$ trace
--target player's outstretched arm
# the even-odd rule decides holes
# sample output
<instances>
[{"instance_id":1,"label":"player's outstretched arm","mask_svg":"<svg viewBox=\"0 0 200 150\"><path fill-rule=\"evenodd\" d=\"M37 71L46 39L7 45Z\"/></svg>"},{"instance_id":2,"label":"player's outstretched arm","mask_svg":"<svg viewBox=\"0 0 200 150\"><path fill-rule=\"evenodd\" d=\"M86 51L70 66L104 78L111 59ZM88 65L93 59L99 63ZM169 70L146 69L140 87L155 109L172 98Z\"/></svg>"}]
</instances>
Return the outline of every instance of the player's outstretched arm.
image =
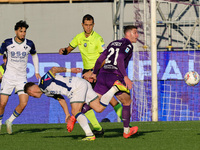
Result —
<instances>
[{"instance_id":1,"label":"player's outstretched arm","mask_svg":"<svg viewBox=\"0 0 200 150\"><path fill-rule=\"evenodd\" d=\"M70 118L70 115L67 104L65 100L66 99L60 99L58 100L60 104L63 109L64 112L66 116L65 120L66 124Z\"/></svg>"},{"instance_id":2,"label":"player's outstretched arm","mask_svg":"<svg viewBox=\"0 0 200 150\"><path fill-rule=\"evenodd\" d=\"M53 67L49 70L55 75L57 73L67 72L78 73L82 72L82 68L72 68L70 69L62 67Z\"/></svg>"},{"instance_id":3,"label":"player's outstretched arm","mask_svg":"<svg viewBox=\"0 0 200 150\"><path fill-rule=\"evenodd\" d=\"M39 73L35 73L35 75L37 79L41 79L41 77Z\"/></svg>"},{"instance_id":4,"label":"player's outstretched arm","mask_svg":"<svg viewBox=\"0 0 200 150\"><path fill-rule=\"evenodd\" d=\"M35 54L33 54L32 57L33 62L35 70L35 75L37 79L41 79L41 77L39 73L39 61L37 53Z\"/></svg>"}]
</instances>

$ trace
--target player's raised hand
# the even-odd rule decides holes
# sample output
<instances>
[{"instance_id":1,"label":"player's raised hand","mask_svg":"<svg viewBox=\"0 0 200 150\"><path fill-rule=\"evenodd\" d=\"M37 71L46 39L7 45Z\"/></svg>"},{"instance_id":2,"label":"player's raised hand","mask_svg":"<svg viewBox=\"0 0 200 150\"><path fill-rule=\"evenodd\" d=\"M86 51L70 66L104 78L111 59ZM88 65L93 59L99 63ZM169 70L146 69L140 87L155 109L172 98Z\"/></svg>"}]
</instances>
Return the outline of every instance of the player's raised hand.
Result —
<instances>
[{"instance_id":1,"label":"player's raised hand","mask_svg":"<svg viewBox=\"0 0 200 150\"><path fill-rule=\"evenodd\" d=\"M127 87L130 91L132 88L132 84L134 83L127 77L129 76L125 76L124 79L124 80L126 84L126 89Z\"/></svg>"},{"instance_id":2,"label":"player's raised hand","mask_svg":"<svg viewBox=\"0 0 200 150\"><path fill-rule=\"evenodd\" d=\"M84 73L82 76L84 79L88 80L91 75L92 75L92 71L90 69L89 71Z\"/></svg>"},{"instance_id":3,"label":"player's raised hand","mask_svg":"<svg viewBox=\"0 0 200 150\"><path fill-rule=\"evenodd\" d=\"M88 79L89 82L96 82L97 78L95 73L94 75L93 72L90 77Z\"/></svg>"},{"instance_id":4,"label":"player's raised hand","mask_svg":"<svg viewBox=\"0 0 200 150\"><path fill-rule=\"evenodd\" d=\"M81 73L82 72L82 68L71 68L71 72L74 73Z\"/></svg>"},{"instance_id":5,"label":"player's raised hand","mask_svg":"<svg viewBox=\"0 0 200 150\"><path fill-rule=\"evenodd\" d=\"M41 77L39 73L35 73L35 75L37 79L41 79Z\"/></svg>"}]
</instances>

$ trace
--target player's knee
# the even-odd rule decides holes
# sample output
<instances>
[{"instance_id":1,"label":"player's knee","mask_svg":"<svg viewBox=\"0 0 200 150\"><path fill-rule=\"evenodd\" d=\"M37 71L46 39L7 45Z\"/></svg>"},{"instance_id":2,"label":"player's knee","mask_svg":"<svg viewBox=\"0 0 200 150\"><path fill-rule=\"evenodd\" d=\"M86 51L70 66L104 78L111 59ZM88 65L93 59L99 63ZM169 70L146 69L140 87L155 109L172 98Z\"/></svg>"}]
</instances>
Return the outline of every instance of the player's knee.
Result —
<instances>
[{"instance_id":1,"label":"player's knee","mask_svg":"<svg viewBox=\"0 0 200 150\"><path fill-rule=\"evenodd\" d=\"M130 104L131 106L132 100L130 99L126 100L125 99L123 105L129 106Z\"/></svg>"},{"instance_id":2,"label":"player's knee","mask_svg":"<svg viewBox=\"0 0 200 150\"><path fill-rule=\"evenodd\" d=\"M0 104L0 108L5 108L5 107L7 103L5 102L1 102Z\"/></svg>"},{"instance_id":3,"label":"player's knee","mask_svg":"<svg viewBox=\"0 0 200 150\"><path fill-rule=\"evenodd\" d=\"M99 113L104 112L102 111L106 108L105 107L101 105L97 107L96 106L95 111Z\"/></svg>"}]
</instances>

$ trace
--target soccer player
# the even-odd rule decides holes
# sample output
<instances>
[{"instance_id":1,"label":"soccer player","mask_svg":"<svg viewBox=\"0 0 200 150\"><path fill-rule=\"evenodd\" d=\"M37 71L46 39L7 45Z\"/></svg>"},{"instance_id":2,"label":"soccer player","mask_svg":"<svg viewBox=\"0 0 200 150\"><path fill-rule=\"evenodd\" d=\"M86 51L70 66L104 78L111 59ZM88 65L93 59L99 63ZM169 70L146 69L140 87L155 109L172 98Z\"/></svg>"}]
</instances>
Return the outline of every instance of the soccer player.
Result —
<instances>
[{"instance_id":1,"label":"soccer player","mask_svg":"<svg viewBox=\"0 0 200 150\"><path fill-rule=\"evenodd\" d=\"M7 58L6 54L3 54L3 64L1 64L0 69L0 84L2 80L2 78L4 73L7 60Z\"/></svg>"},{"instance_id":2,"label":"soccer player","mask_svg":"<svg viewBox=\"0 0 200 150\"><path fill-rule=\"evenodd\" d=\"M83 65L84 69L83 70L82 75L84 79L88 80L88 79L92 72L97 59L104 50L105 46L103 38L97 33L93 30L94 26L94 18L90 14L86 14L83 18L82 21L82 25L84 32L77 34L69 44L69 46L65 48L61 48L59 51L59 54L67 55L68 54L72 51L78 46L79 49L82 57ZM104 132L101 126L97 120L93 111L92 109L85 114L95 129L93 130L94 134L104 134ZM122 107L120 103L113 97L110 103L113 107L119 117L122 118ZM95 82L91 82L93 89L95 85Z\"/></svg>"},{"instance_id":3,"label":"soccer player","mask_svg":"<svg viewBox=\"0 0 200 150\"><path fill-rule=\"evenodd\" d=\"M97 60L97 61L94 68L93 74L91 77L97 82L95 86L94 90L100 97L110 89L115 81L118 80L128 88L129 90L132 89L132 82L128 77L126 71L130 58L131 59L133 51L133 47L132 43L136 43L137 41L138 36L137 27L132 25L131 25L124 27L124 38L111 42L106 49ZM137 132L138 128L137 126L133 127L129 127L130 119L130 105L132 102L130 95L124 92L119 92L115 94L119 101L120 100L123 105L122 115L124 127L124 131L123 135L125 139L129 137ZM100 69L102 63L105 59L105 63L103 67ZM86 112L87 111L87 107L83 108ZM99 68L100 70L100 71L97 77L97 75Z\"/></svg>"},{"instance_id":4,"label":"soccer player","mask_svg":"<svg viewBox=\"0 0 200 150\"><path fill-rule=\"evenodd\" d=\"M33 82L29 82L25 84L24 88L24 92L31 96L35 97L36 98L40 98L43 93L48 96L57 99L60 103L66 115L66 121L68 124L68 121L73 121L73 123L74 124L76 120L77 120L84 131L86 135L87 136L81 140L83 140L90 141L95 140L95 136L91 130L88 123L87 119L83 113L81 111L84 103L86 103L97 112L102 112L106 107L109 103L109 102L114 95L114 94L120 90L124 90L127 91L127 88L116 81L115 83L108 92L103 95L100 100L96 93L93 91L92 87L89 82L81 78L77 77L64 77L60 75L56 75L56 73L66 72L70 72L75 73L81 72L81 68L73 68L69 69L61 67L52 67L41 79L39 85L34 84ZM61 95L63 95L67 96L70 100L71 108L72 108L71 112L74 118L73 120L70 117L70 116L66 102L63 96ZM68 130L70 132L74 129L69 127Z\"/></svg>"},{"instance_id":5,"label":"soccer player","mask_svg":"<svg viewBox=\"0 0 200 150\"><path fill-rule=\"evenodd\" d=\"M35 69L35 75L37 79L41 78L39 74L39 62L34 43L32 41L25 38L26 34L26 30L27 30L29 26L26 22L21 20L22 21L17 22L14 28L16 36L13 38L6 39L2 44L0 48L0 54L4 54L5 51L7 54L7 62L5 71L2 80L1 87L0 114L0 128L1 130L2 123L2 119L4 114L4 110L9 98L14 88L19 97L19 104L14 110L13 114L7 119L5 123L7 127L7 130L8 134L12 134L12 122L22 113L26 106L28 101L28 96L24 91L23 89L24 85L27 81L27 74L26 70L27 66L28 56L29 52L32 56L33 62Z\"/></svg>"}]
</instances>

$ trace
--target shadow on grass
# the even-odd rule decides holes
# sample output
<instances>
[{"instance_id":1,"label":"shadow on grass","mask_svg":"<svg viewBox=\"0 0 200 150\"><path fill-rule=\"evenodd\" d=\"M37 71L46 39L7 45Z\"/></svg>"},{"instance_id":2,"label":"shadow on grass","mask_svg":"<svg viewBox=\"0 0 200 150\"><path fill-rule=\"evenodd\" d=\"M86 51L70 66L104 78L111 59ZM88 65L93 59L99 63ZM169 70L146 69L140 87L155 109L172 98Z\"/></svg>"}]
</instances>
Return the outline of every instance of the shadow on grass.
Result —
<instances>
[{"instance_id":1,"label":"shadow on grass","mask_svg":"<svg viewBox=\"0 0 200 150\"><path fill-rule=\"evenodd\" d=\"M111 138L122 137L123 135L123 128L116 128L112 129L106 129L104 133L104 135L96 135L97 138L102 137L107 138ZM70 138L70 137L74 139L78 139L86 137L83 134L79 135L71 135L67 134L69 135L59 136L43 136L43 138ZM144 135L149 134L157 132L162 132L162 130L155 130L151 131L139 131L135 134L128 138L136 138L142 136L146 136Z\"/></svg>"},{"instance_id":2,"label":"shadow on grass","mask_svg":"<svg viewBox=\"0 0 200 150\"><path fill-rule=\"evenodd\" d=\"M77 139L84 138L84 135L66 135L64 136L43 136L43 138L70 138Z\"/></svg>"},{"instance_id":3,"label":"shadow on grass","mask_svg":"<svg viewBox=\"0 0 200 150\"><path fill-rule=\"evenodd\" d=\"M106 138L119 137L123 136L123 128L117 128L113 129L106 129L104 134L104 138ZM128 138L136 138L140 136L145 136L143 135L148 134L156 132L162 132L162 130L155 130L151 131L139 131L135 134Z\"/></svg>"},{"instance_id":4,"label":"shadow on grass","mask_svg":"<svg viewBox=\"0 0 200 150\"><path fill-rule=\"evenodd\" d=\"M21 129L12 133L12 135L18 134L21 133L36 133L43 132L49 130L62 130L64 129L60 127L58 128L40 128L26 129Z\"/></svg>"}]
</instances>

